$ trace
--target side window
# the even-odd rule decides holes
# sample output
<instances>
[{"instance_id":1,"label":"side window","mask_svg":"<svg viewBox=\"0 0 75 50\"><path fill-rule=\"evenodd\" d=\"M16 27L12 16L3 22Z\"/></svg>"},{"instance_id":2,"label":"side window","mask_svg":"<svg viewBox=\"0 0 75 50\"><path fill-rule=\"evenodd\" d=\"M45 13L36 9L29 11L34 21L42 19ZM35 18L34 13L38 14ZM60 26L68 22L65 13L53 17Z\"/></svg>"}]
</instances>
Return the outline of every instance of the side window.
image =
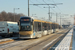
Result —
<instances>
[{"instance_id":1,"label":"side window","mask_svg":"<svg viewBox=\"0 0 75 50\"><path fill-rule=\"evenodd\" d=\"M51 24L49 24L49 31L51 28Z\"/></svg>"},{"instance_id":2,"label":"side window","mask_svg":"<svg viewBox=\"0 0 75 50\"><path fill-rule=\"evenodd\" d=\"M45 30L47 30L47 26L45 22L44 24Z\"/></svg>"},{"instance_id":3,"label":"side window","mask_svg":"<svg viewBox=\"0 0 75 50\"><path fill-rule=\"evenodd\" d=\"M38 31L41 31L41 22L38 22Z\"/></svg>"},{"instance_id":4,"label":"side window","mask_svg":"<svg viewBox=\"0 0 75 50\"><path fill-rule=\"evenodd\" d=\"M52 29L54 29L54 25L52 23L51 26L52 24Z\"/></svg>"},{"instance_id":5,"label":"side window","mask_svg":"<svg viewBox=\"0 0 75 50\"><path fill-rule=\"evenodd\" d=\"M53 24L53 29L55 29L55 24Z\"/></svg>"},{"instance_id":6,"label":"side window","mask_svg":"<svg viewBox=\"0 0 75 50\"><path fill-rule=\"evenodd\" d=\"M34 22L34 23L33 27L35 32L40 31L41 31L41 22Z\"/></svg>"},{"instance_id":7,"label":"side window","mask_svg":"<svg viewBox=\"0 0 75 50\"><path fill-rule=\"evenodd\" d=\"M45 29L44 24L43 22L42 24L42 30L44 30Z\"/></svg>"},{"instance_id":8,"label":"side window","mask_svg":"<svg viewBox=\"0 0 75 50\"><path fill-rule=\"evenodd\" d=\"M55 25L55 30L56 28L56 23Z\"/></svg>"},{"instance_id":9,"label":"side window","mask_svg":"<svg viewBox=\"0 0 75 50\"><path fill-rule=\"evenodd\" d=\"M50 24L48 22L48 30L50 30Z\"/></svg>"},{"instance_id":10,"label":"side window","mask_svg":"<svg viewBox=\"0 0 75 50\"><path fill-rule=\"evenodd\" d=\"M48 30L49 25L46 23L42 23L42 30Z\"/></svg>"},{"instance_id":11,"label":"side window","mask_svg":"<svg viewBox=\"0 0 75 50\"><path fill-rule=\"evenodd\" d=\"M35 33L36 31L37 33L38 27L38 22L34 22L33 28Z\"/></svg>"}]
</instances>

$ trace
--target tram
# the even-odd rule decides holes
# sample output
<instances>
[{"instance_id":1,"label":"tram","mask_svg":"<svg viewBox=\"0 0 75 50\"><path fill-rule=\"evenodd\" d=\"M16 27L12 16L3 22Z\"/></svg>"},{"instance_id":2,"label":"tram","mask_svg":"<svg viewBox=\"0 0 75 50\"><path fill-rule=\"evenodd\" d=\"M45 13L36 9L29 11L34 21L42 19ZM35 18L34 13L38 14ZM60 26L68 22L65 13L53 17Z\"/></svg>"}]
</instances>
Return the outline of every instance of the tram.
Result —
<instances>
[{"instance_id":1,"label":"tram","mask_svg":"<svg viewBox=\"0 0 75 50\"><path fill-rule=\"evenodd\" d=\"M23 16L25 17L21 17L19 21L19 34L20 38L38 38L44 36L44 35L48 35L55 32L59 30L59 24L57 23L55 23L47 21L37 19L31 18L33 17L29 17Z\"/></svg>"}]
</instances>

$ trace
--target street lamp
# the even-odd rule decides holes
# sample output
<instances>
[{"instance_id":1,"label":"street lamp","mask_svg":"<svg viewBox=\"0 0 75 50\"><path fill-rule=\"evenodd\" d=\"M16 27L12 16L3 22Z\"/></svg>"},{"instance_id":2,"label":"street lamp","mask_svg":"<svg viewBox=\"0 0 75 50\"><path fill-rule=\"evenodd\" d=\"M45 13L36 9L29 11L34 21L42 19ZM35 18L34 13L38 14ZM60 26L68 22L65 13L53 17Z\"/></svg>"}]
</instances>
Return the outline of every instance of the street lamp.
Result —
<instances>
[{"instance_id":1,"label":"street lamp","mask_svg":"<svg viewBox=\"0 0 75 50\"><path fill-rule=\"evenodd\" d=\"M21 9L19 8L15 8L13 9L14 13L14 23L15 21L15 10Z\"/></svg>"}]
</instances>

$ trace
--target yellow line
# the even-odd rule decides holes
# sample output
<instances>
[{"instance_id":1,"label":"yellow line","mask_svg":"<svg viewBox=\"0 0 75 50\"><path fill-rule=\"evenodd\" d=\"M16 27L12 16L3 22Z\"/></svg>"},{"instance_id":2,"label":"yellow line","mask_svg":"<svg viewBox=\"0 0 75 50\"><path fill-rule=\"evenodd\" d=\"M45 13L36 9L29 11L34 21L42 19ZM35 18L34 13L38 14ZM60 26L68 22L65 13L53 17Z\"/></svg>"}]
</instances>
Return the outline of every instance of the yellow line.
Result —
<instances>
[{"instance_id":1,"label":"yellow line","mask_svg":"<svg viewBox=\"0 0 75 50\"><path fill-rule=\"evenodd\" d=\"M13 42L15 40L10 40L6 41L0 42L0 44L9 43L9 42Z\"/></svg>"}]
</instances>

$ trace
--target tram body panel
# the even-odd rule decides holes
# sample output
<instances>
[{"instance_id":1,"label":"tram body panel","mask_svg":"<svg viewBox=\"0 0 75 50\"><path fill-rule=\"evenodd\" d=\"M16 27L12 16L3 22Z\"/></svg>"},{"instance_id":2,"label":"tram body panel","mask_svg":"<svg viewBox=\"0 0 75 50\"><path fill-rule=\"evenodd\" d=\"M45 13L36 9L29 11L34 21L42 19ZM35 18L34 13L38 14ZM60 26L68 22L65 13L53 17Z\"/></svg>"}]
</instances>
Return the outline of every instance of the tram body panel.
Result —
<instances>
[{"instance_id":1,"label":"tram body panel","mask_svg":"<svg viewBox=\"0 0 75 50\"><path fill-rule=\"evenodd\" d=\"M38 38L44 36L42 35L43 31L39 31L38 30L37 35Z\"/></svg>"},{"instance_id":2,"label":"tram body panel","mask_svg":"<svg viewBox=\"0 0 75 50\"><path fill-rule=\"evenodd\" d=\"M60 30L57 28L56 31L57 32Z\"/></svg>"},{"instance_id":3,"label":"tram body panel","mask_svg":"<svg viewBox=\"0 0 75 50\"><path fill-rule=\"evenodd\" d=\"M49 30L48 31L48 35L54 32L51 30L53 29Z\"/></svg>"},{"instance_id":4,"label":"tram body panel","mask_svg":"<svg viewBox=\"0 0 75 50\"><path fill-rule=\"evenodd\" d=\"M43 35L47 35L47 32L49 31L45 30L44 29Z\"/></svg>"}]
</instances>

